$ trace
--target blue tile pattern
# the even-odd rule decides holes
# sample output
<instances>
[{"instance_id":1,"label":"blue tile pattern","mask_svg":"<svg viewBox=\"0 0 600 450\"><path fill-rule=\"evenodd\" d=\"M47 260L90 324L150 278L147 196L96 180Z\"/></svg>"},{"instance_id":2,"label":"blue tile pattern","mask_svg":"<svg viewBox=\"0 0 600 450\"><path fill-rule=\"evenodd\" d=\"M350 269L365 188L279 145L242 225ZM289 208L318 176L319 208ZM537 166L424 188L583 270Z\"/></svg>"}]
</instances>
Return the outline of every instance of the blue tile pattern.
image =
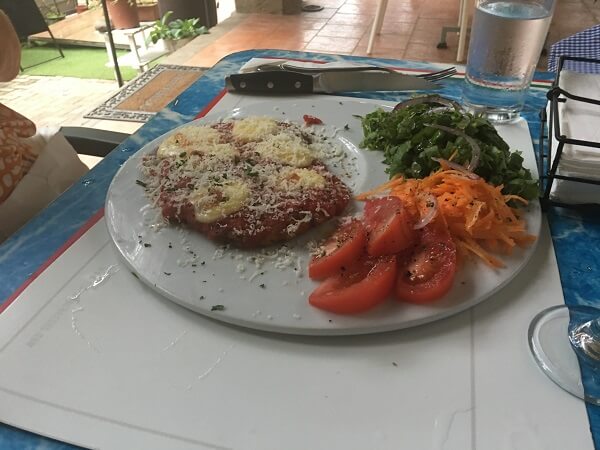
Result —
<instances>
[{"instance_id":1,"label":"blue tile pattern","mask_svg":"<svg viewBox=\"0 0 600 450\"><path fill-rule=\"evenodd\" d=\"M430 63L273 50L251 50L232 54L223 59L169 105L114 151L75 185L0 247L0 305L40 267L74 233L102 207L109 184L120 166L146 143L173 128L193 119L224 87L224 76L235 72L252 57L290 58L325 61L349 61L435 71L448 66ZM600 219L578 216L560 211L551 211L549 217L566 303L600 303ZM0 449L65 449L74 447L0 424ZM528 95L523 116L528 120L533 140L537 147L539 128L539 112L546 104L546 88L532 88ZM595 442L600 443L600 408L588 406L588 415ZM462 79L444 80L443 95L460 101ZM414 93L363 93L356 96L396 101L407 98ZM553 80L553 74L540 72L534 77L539 80Z\"/></svg>"}]
</instances>

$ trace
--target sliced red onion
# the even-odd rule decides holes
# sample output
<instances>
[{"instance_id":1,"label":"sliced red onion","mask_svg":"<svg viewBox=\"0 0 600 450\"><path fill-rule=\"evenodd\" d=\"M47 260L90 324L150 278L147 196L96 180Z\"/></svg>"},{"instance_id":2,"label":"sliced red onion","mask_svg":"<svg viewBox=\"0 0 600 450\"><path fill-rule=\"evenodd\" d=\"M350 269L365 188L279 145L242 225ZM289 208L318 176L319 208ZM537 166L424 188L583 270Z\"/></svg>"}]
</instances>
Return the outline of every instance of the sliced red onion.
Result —
<instances>
[{"instance_id":1,"label":"sliced red onion","mask_svg":"<svg viewBox=\"0 0 600 450\"><path fill-rule=\"evenodd\" d=\"M422 104L426 104L439 105L454 109L458 111L462 110L462 106L458 103L450 99L445 98L435 94L431 95L417 97L409 99L399 103L394 107L394 111L400 110L415 105Z\"/></svg>"},{"instance_id":2,"label":"sliced red onion","mask_svg":"<svg viewBox=\"0 0 600 450\"><path fill-rule=\"evenodd\" d=\"M427 208L426 214L422 216L420 220L414 225L413 229L420 229L424 227L430 223L434 219L437 214L438 209L438 205L437 200L434 195L428 193L424 195Z\"/></svg>"},{"instance_id":3,"label":"sliced red onion","mask_svg":"<svg viewBox=\"0 0 600 450\"><path fill-rule=\"evenodd\" d=\"M475 180L480 178L478 175L470 171L464 166L442 158L437 158L433 157L431 159L437 162L441 165L445 164L449 167L462 173L469 178Z\"/></svg>"},{"instance_id":4,"label":"sliced red onion","mask_svg":"<svg viewBox=\"0 0 600 450\"><path fill-rule=\"evenodd\" d=\"M481 153L481 149L477 143L473 138L469 136L463 131L458 129L454 129L443 125L433 124L423 124L426 126L438 129L464 138L471 147L472 149L472 156L471 160L469 164L466 168L471 172L475 170L478 166Z\"/></svg>"}]
</instances>

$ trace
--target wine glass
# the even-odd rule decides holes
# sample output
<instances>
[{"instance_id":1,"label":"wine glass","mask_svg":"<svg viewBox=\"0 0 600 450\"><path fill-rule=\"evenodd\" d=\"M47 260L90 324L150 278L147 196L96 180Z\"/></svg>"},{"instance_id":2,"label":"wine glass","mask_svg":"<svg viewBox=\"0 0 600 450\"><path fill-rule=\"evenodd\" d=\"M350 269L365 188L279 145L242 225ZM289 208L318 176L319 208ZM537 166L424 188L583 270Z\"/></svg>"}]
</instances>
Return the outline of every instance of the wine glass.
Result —
<instances>
[{"instance_id":1,"label":"wine glass","mask_svg":"<svg viewBox=\"0 0 600 450\"><path fill-rule=\"evenodd\" d=\"M530 349L538 365L551 380L571 394L592 404L600 405L600 309L586 306L573 306L561 305L547 308L536 315L529 326L528 337ZM584 367L590 370L579 370Z\"/></svg>"}]
</instances>

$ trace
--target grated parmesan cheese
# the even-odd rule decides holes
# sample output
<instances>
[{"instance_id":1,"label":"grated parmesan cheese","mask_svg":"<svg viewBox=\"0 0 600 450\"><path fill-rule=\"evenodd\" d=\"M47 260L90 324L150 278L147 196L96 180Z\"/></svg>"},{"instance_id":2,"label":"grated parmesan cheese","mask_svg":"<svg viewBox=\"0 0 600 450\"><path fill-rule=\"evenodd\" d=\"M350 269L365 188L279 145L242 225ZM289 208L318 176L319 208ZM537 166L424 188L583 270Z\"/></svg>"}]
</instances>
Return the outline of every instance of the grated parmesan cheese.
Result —
<instances>
[{"instance_id":1,"label":"grated parmesan cheese","mask_svg":"<svg viewBox=\"0 0 600 450\"><path fill-rule=\"evenodd\" d=\"M268 136L276 133L279 127L277 122L273 119L268 117L249 117L234 122L234 125L232 131L233 136L243 142L258 141L264 139Z\"/></svg>"},{"instance_id":2,"label":"grated parmesan cheese","mask_svg":"<svg viewBox=\"0 0 600 450\"><path fill-rule=\"evenodd\" d=\"M301 138L288 132L283 132L276 135L266 137L256 145L255 149L262 157L284 164L291 165L297 167L307 167L314 161L315 157L314 153L307 145L302 142Z\"/></svg>"}]
</instances>

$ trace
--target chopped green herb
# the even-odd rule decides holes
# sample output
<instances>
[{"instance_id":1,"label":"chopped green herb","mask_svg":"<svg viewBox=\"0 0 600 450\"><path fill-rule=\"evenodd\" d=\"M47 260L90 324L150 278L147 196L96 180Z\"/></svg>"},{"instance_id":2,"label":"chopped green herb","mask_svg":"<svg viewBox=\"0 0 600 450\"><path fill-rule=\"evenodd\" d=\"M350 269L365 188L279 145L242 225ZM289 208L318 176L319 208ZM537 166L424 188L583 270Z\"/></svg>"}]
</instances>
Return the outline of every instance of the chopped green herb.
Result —
<instances>
[{"instance_id":1,"label":"chopped green herb","mask_svg":"<svg viewBox=\"0 0 600 450\"><path fill-rule=\"evenodd\" d=\"M167 276L169 276L173 273L170 272L162 272Z\"/></svg>"},{"instance_id":2,"label":"chopped green herb","mask_svg":"<svg viewBox=\"0 0 600 450\"><path fill-rule=\"evenodd\" d=\"M144 243L143 246L147 248L153 246L149 243Z\"/></svg>"},{"instance_id":3,"label":"chopped green herb","mask_svg":"<svg viewBox=\"0 0 600 450\"><path fill-rule=\"evenodd\" d=\"M263 283L259 285L261 288L266 289L266 285Z\"/></svg>"},{"instance_id":4,"label":"chopped green herb","mask_svg":"<svg viewBox=\"0 0 600 450\"><path fill-rule=\"evenodd\" d=\"M218 304L220 305L214 305L211 307L211 311L224 311L226 306Z\"/></svg>"},{"instance_id":5,"label":"chopped green herb","mask_svg":"<svg viewBox=\"0 0 600 450\"><path fill-rule=\"evenodd\" d=\"M147 188L147 184L141 180L137 179L135 180L136 184L141 186L145 188L146 186Z\"/></svg>"},{"instance_id":6,"label":"chopped green herb","mask_svg":"<svg viewBox=\"0 0 600 450\"><path fill-rule=\"evenodd\" d=\"M204 300L205 298L204 294L203 296L202 294L199 298L200 300Z\"/></svg>"},{"instance_id":7,"label":"chopped green herb","mask_svg":"<svg viewBox=\"0 0 600 450\"><path fill-rule=\"evenodd\" d=\"M493 185L503 185L505 194L519 195L527 199L534 199L538 194L537 180L533 179L530 171L522 166L523 158L519 151L511 151L507 145L487 119L452 109L441 110L432 108L431 104L417 104L395 111L388 112L380 109L366 115L362 120L364 139L361 146L371 150L383 151L384 163L388 165L387 171L391 177L397 174L412 178L424 178L439 168L439 163L432 158L450 159L454 155L452 161L466 166L470 162L472 155L472 146L463 137L426 124L432 124L458 130L475 140L481 149L479 162L474 172Z\"/></svg>"}]
</instances>

